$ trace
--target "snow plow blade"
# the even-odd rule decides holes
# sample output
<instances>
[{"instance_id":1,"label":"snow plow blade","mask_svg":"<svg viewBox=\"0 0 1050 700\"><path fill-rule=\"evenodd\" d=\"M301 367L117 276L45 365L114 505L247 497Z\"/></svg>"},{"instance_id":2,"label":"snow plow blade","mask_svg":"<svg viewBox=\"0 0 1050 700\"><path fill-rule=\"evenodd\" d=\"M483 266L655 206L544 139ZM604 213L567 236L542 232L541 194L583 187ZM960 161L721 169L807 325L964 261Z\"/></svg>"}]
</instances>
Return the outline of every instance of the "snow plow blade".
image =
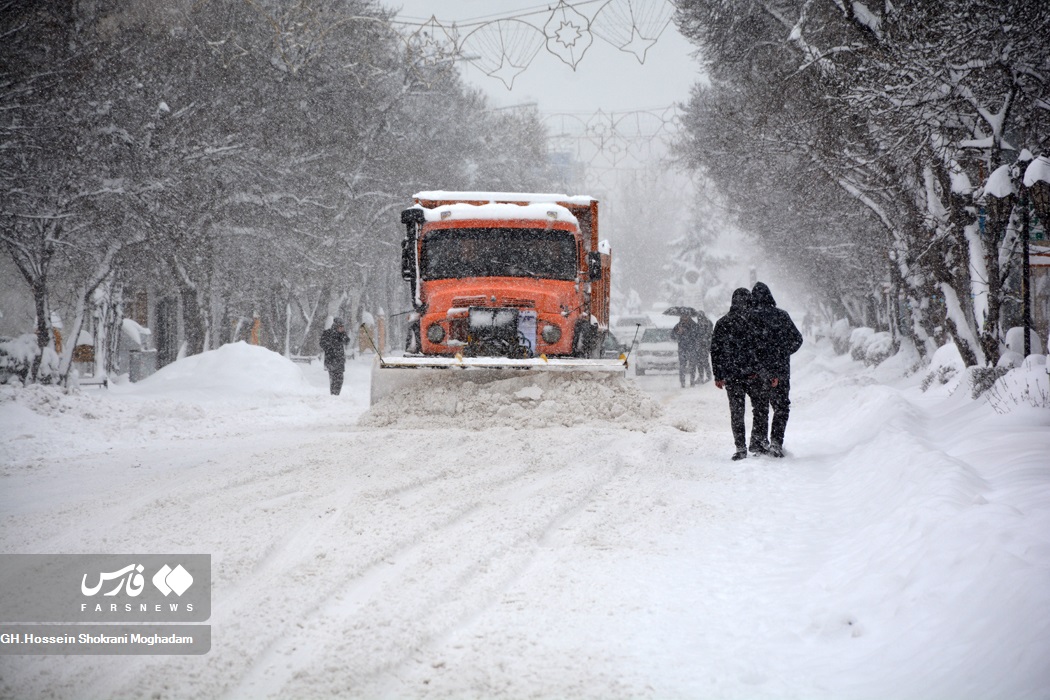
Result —
<instances>
[{"instance_id":1,"label":"snow plow blade","mask_svg":"<svg viewBox=\"0 0 1050 700\"><path fill-rule=\"evenodd\" d=\"M458 357L402 356L398 357L377 357L373 363L370 396L371 405L401 388L415 384L433 373L445 373L456 370L489 374L501 374L506 377L509 372L519 371L586 373L590 372L626 375L627 359L551 358L542 357L521 359L494 357Z\"/></svg>"}]
</instances>

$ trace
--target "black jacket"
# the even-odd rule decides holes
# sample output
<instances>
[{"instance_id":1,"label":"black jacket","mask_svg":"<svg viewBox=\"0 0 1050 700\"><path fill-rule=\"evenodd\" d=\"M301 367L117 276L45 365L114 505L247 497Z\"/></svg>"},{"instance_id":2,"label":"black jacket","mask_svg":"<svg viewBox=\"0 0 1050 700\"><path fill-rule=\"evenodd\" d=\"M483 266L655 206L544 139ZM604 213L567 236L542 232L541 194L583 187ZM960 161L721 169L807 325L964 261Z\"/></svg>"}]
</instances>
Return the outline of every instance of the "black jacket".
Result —
<instances>
[{"instance_id":1,"label":"black jacket","mask_svg":"<svg viewBox=\"0 0 1050 700\"><path fill-rule=\"evenodd\" d=\"M345 332L337 330L334 326L323 331L320 338L320 346L324 353L324 363L326 370L339 369L344 369L346 357L345 347L349 342L349 336Z\"/></svg>"},{"instance_id":2,"label":"black jacket","mask_svg":"<svg viewBox=\"0 0 1050 700\"><path fill-rule=\"evenodd\" d=\"M699 346L700 330L700 326L687 316L684 320L680 320L673 328L671 332L672 337L677 341L680 351L690 353L695 353Z\"/></svg>"},{"instance_id":3,"label":"black jacket","mask_svg":"<svg viewBox=\"0 0 1050 700\"><path fill-rule=\"evenodd\" d=\"M803 342L803 337L786 311L776 307L775 301L767 285L758 281L754 286L751 293L752 310L751 315L756 335L758 360L763 377L789 379L790 375L790 356L800 348Z\"/></svg>"},{"instance_id":4,"label":"black jacket","mask_svg":"<svg viewBox=\"0 0 1050 700\"><path fill-rule=\"evenodd\" d=\"M701 347L710 345L713 329L713 323L704 312L701 311L697 317L697 321L699 328L699 342Z\"/></svg>"},{"instance_id":5,"label":"black jacket","mask_svg":"<svg viewBox=\"0 0 1050 700\"><path fill-rule=\"evenodd\" d=\"M755 350L756 339L749 312L750 292L744 288L740 288L733 292L731 308L729 312L715 323L711 341L711 350L712 371L716 381L733 381L742 380L758 373L759 366Z\"/></svg>"}]
</instances>

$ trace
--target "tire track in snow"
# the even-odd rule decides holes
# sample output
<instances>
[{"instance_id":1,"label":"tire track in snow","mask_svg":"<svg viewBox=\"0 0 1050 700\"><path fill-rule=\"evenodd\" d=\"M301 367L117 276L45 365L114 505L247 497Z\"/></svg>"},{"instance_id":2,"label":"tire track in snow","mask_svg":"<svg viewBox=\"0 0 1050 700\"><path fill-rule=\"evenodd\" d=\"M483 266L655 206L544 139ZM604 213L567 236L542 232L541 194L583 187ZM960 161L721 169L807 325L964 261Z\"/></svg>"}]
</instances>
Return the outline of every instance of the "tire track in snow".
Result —
<instances>
[{"instance_id":1,"label":"tire track in snow","mask_svg":"<svg viewBox=\"0 0 1050 700\"><path fill-rule=\"evenodd\" d=\"M564 483L558 470L527 468L494 480L483 472L476 488L484 489L468 508L408 546L393 551L368 568L347 579L339 589L331 592L292 636L279 639L254 665L228 697L259 697L269 693L318 693L318 684L335 683L322 671L329 663L351 666L345 673L360 682L371 682L379 675L407 661L416 650L465 623L490 604L529 566L541 542L564 523L580 515L598 491L622 469L623 459L617 458L588 474L592 477L570 486ZM385 623L378 630L360 621L375 617L378 608ZM320 651L310 642L319 638L329 640ZM345 687L331 687L332 692L347 692ZM440 488L432 498L444 498ZM392 590L398 590L396 599L389 598Z\"/></svg>"}]
</instances>

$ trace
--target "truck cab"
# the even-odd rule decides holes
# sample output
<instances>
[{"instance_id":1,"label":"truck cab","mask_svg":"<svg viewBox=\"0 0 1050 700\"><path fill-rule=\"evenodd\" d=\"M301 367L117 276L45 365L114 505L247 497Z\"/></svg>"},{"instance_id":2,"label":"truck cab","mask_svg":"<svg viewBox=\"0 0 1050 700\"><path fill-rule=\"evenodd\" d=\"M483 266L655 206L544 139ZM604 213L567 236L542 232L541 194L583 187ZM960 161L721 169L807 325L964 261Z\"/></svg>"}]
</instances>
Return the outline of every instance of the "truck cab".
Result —
<instances>
[{"instance_id":1,"label":"truck cab","mask_svg":"<svg viewBox=\"0 0 1050 700\"><path fill-rule=\"evenodd\" d=\"M402 245L402 275L410 284L414 309L406 346L408 353L432 356L525 358L538 357L598 357L608 328L610 256L608 246L598 241L598 202L592 198L554 194L454 192L422 192L414 195L415 205L401 212L407 233Z\"/></svg>"}]
</instances>

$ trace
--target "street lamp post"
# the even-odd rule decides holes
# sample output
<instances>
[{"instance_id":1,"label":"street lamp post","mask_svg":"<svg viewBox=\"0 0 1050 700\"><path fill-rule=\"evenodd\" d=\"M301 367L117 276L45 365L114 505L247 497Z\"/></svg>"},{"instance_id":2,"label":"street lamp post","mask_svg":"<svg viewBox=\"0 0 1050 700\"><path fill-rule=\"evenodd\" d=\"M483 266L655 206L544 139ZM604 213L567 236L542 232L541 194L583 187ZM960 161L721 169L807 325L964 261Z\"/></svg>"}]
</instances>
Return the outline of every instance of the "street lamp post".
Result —
<instances>
[{"instance_id":1,"label":"street lamp post","mask_svg":"<svg viewBox=\"0 0 1050 700\"><path fill-rule=\"evenodd\" d=\"M1029 250L1029 219L1027 209L1027 200L1030 195L1037 214L1045 229L1050 230L1050 158L1044 155L1033 160L1026 168L1022 182L1023 224L1023 275L1025 339L1025 352L1026 358L1030 353L1030 337L1031 317Z\"/></svg>"},{"instance_id":2,"label":"street lamp post","mask_svg":"<svg viewBox=\"0 0 1050 700\"><path fill-rule=\"evenodd\" d=\"M1026 358L1031 355L1031 328L1032 324L1031 313L1030 270L1030 263L1028 197L1028 189L1022 185L1020 203L1022 211L1022 278L1024 345L1024 354Z\"/></svg>"}]
</instances>

